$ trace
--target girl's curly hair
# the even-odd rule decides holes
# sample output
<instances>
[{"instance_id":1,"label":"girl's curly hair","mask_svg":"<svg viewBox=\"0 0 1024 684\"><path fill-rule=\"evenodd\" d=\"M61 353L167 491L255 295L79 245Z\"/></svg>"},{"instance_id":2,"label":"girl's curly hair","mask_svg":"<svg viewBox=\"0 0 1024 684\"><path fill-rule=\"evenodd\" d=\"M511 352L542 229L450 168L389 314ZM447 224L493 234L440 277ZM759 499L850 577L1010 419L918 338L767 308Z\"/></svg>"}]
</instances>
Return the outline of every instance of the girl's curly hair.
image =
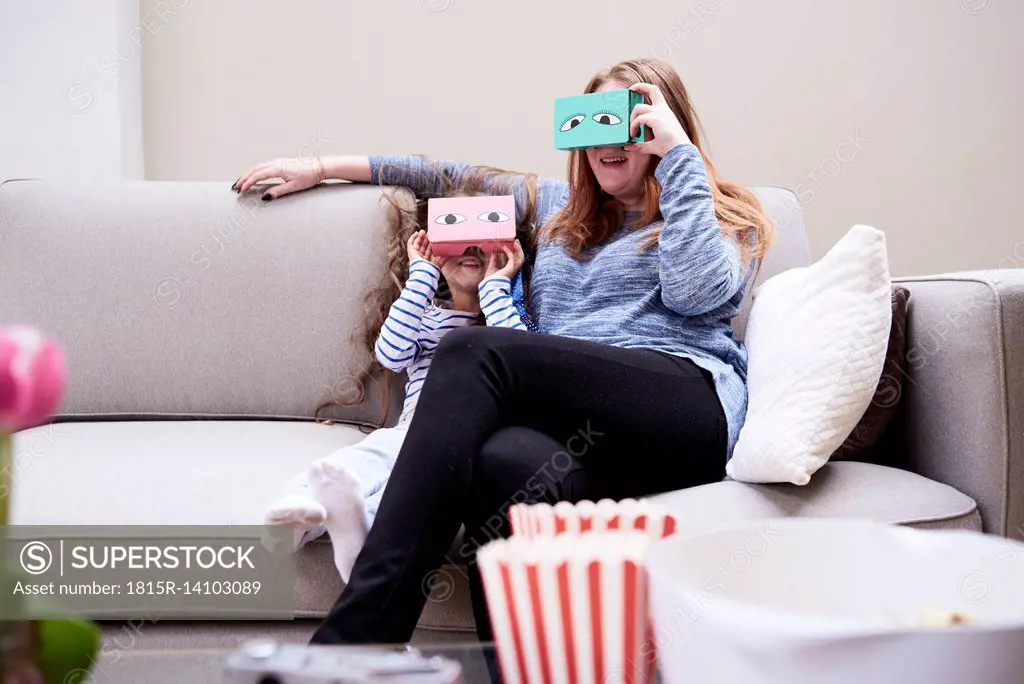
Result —
<instances>
[{"instance_id":1,"label":"girl's curly hair","mask_svg":"<svg viewBox=\"0 0 1024 684\"><path fill-rule=\"evenodd\" d=\"M414 233L427 225L428 197L416 196L410 188L381 186L382 197L388 204L385 234L386 268L379 284L366 295L363 302L364 325L352 334L363 347L369 350L372 361L355 379L353 389L322 404L316 411L316 421L332 425L332 419L322 417L323 413L333 408L358 405L366 399L368 384L378 377L382 377L380 402L381 417L378 423L362 423L359 429L368 432L383 426L387 423L395 374L379 365L374 352L375 343L392 304L399 296L407 278L409 265L407 242ZM486 166L467 167L456 177L450 176L442 166L426 159L424 173L437 182L440 197L513 194L519 198L516 217L517 235L528 255L535 247L537 231L535 221L537 176L533 174L523 174ZM439 298L450 297L447 284L442 277L437 292ZM523 285L529 282L531 259L523 267ZM407 198L411 194L416 198L411 206Z\"/></svg>"}]
</instances>

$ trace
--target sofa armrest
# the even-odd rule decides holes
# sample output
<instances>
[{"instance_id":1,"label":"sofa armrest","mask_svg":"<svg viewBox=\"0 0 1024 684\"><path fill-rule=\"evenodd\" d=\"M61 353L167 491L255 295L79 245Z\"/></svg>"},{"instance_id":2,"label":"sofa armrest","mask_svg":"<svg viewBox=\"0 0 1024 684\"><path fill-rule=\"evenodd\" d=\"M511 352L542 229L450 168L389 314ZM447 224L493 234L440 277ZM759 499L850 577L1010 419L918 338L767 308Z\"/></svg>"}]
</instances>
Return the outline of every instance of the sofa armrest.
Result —
<instances>
[{"instance_id":1,"label":"sofa armrest","mask_svg":"<svg viewBox=\"0 0 1024 684\"><path fill-rule=\"evenodd\" d=\"M1001 269L892 279L911 291L907 332L907 377L902 381L908 469L954 487L977 500L985 531L1024 540L1024 269Z\"/></svg>"}]
</instances>

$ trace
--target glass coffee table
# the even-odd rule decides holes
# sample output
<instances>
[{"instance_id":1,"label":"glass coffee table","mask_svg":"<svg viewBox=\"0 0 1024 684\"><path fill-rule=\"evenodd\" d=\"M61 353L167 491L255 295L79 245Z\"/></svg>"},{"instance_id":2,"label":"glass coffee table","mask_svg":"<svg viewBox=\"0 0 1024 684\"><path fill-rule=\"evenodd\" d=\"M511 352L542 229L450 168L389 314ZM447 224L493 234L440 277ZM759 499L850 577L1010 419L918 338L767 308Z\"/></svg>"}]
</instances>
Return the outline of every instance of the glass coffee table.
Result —
<instances>
[{"instance_id":1,"label":"glass coffee table","mask_svg":"<svg viewBox=\"0 0 1024 684\"><path fill-rule=\"evenodd\" d=\"M89 676L83 676L79 681L69 680L65 684L216 684L229 681L225 674L229 656L237 650L233 648L186 648L157 650L135 649L101 656ZM425 657L440 656L459 662L462 670L460 684L490 684L496 681L497 664L493 644L469 643L451 644L421 644L411 647ZM336 653L349 648L365 651L365 647L330 647L318 646L313 648L324 649L329 648ZM382 646L373 648L391 652L405 650L400 646Z\"/></svg>"},{"instance_id":2,"label":"glass coffee table","mask_svg":"<svg viewBox=\"0 0 1024 684\"><path fill-rule=\"evenodd\" d=\"M114 657L102 656L88 676L66 679L63 684L218 684L229 681L226 670L229 657L239 649L209 648L191 649L134 650L121 652ZM461 667L460 684L497 684L501 682L494 645L489 643L451 643L447 644L425 644L413 646L414 650L426 657L441 656L458 662ZM333 647L318 646L309 648L329 649L336 655L347 649L365 650L366 647ZM380 646L372 648L388 652L399 652L406 649L400 646ZM651 684L660 684L661 678L656 671ZM346 684L343 680L328 680L325 684ZM398 684L401 678L380 679ZM252 684L260 684L259 677L252 679ZM265 684L270 684L276 680L267 679Z\"/></svg>"}]
</instances>

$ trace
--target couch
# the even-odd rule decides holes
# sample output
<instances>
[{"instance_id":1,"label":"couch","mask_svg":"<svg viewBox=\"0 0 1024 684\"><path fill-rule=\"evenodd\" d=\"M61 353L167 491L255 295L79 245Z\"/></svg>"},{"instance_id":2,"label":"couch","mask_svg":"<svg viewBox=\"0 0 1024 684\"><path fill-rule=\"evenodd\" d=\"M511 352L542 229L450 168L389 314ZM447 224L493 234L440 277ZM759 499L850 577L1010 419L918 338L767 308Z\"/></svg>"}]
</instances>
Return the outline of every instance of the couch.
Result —
<instances>
[{"instance_id":1,"label":"couch","mask_svg":"<svg viewBox=\"0 0 1024 684\"><path fill-rule=\"evenodd\" d=\"M315 458L364 437L357 424L378 421L383 383L374 380L363 403L330 414L339 420L330 426L313 421L318 405L353 393L355 379L371 358L357 338L364 298L381 280L385 263L383 231L387 205L376 187L334 183L264 204L256 191L239 197L224 183L160 182L79 182L20 180L0 185L0 323L33 323L63 342L70 367L69 392L54 424L22 432L15 437L13 524L260 524L264 507L286 478ZM1024 539L1024 269L894 278L910 290L907 374L900 382L901 412L871 459L828 464L805 487L722 482L656 496L690 525L740 519L786 516L856 516L924 528L961 528ZM233 646L243 637L259 634L303 642L340 591L326 539L298 553L294 620L274 623L174 622L152 625L135 635L138 647ZM457 563L444 568L421 618L416 640L471 639L473 627L464 573ZM765 186L756 190L780 228L780 239L764 261L759 280L810 262L803 215L792 191ZM750 297L733 326L741 337ZM401 396L385 396L397 417ZM401 202L412 202L407 192L396 191Z\"/></svg>"}]
</instances>

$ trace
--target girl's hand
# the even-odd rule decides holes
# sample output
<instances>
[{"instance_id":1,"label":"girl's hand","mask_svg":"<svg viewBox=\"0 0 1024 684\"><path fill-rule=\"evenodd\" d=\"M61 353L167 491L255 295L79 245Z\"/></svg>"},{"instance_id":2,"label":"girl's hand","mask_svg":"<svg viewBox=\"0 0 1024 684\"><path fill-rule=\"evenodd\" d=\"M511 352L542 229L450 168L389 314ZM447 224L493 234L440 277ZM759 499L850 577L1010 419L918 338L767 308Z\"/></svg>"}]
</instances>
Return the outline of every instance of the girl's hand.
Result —
<instances>
[{"instance_id":1,"label":"girl's hand","mask_svg":"<svg viewBox=\"0 0 1024 684\"><path fill-rule=\"evenodd\" d=\"M489 255L485 273L485 277L490 277L494 275L499 275L507 278L511 280L526 260L521 244L518 240L514 240L512 247L506 245L502 245L503 256L496 252L491 252Z\"/></svg>"},{"instance_id":2,"label":"girl's hand","mask_svg":"<svg viewBox=\"0 0 1024 684\"><path fill-rule=\"evenodd\" d=\"M432 256L432 252L425 230L418 230L411 235L407 243L409 263L419 258L430 261Z\"/></svg>"},{"instance_id":3,"label":"girl's hand","mask_svg":"<svg viewBox=\"0 0 1024 684\"><path fill-rule=\"evenodd\" d=\"M280 178L285 182L273 186L265 191L261 198L266 201L313 187L325 179L326 175L322 160L318 158L279 158L255 166L240 177L231 188L239 193L246 192L256 183L270 179Z\"/></svg>"},{"instance_id":4,"label":"girl's hand","mask_svg":"<svg viewBox=\"0 0 1024 684\"><path fill-rule=\"evenodd\" d=\"M679 144L691 142L683 127L667 103L658 86L645 83L638 83L629 88L650 98L651 104L642 103L634 107L630 117L630 135L636 135L640 125L648 126L654 138L643 142L624 145L623 149L627 151L646 152L660 157Z\"/></svg>"},{"instance_id":5,"label":"girl's hand","mask_svg":"<svg viewBox=\"0 0 1024 684\"><path fill-rule=\"evenodd\" d=\"M408 255L410 263L416 259L423 259L431 262L440 268L448 261L447 257L439 256L434 256L425 230L420 230L413 233L407 244L408 250Z\"/></svg>"}]
</instances>

